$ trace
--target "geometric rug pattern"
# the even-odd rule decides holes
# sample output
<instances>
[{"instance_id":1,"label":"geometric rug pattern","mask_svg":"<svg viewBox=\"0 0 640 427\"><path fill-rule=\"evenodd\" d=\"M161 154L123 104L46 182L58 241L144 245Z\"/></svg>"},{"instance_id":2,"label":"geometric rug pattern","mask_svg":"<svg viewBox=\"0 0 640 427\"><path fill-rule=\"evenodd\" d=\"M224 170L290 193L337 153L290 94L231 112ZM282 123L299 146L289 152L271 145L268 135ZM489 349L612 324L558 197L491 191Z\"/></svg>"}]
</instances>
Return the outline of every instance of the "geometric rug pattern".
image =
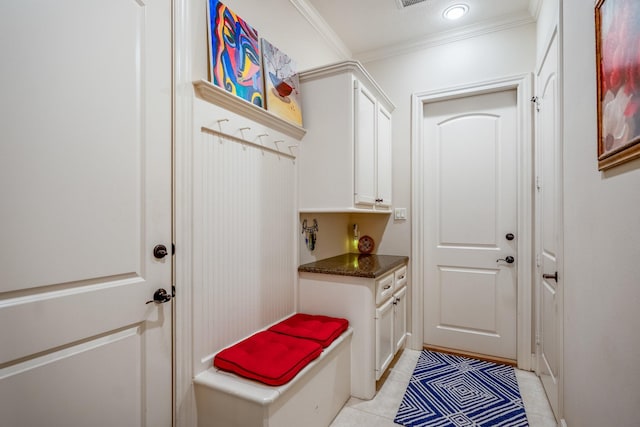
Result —
<instances>
[{"instance_id":1,"label":"geometric rug pattern","mask_svg":"<svg viewBox=\"0 0 640 427\"><path fill-rule=\"evenodd\" d=\"M409 427L425 426L432 427L492 427L496 426L527 427L528 423L513 367L458 356L423 350L419 358L404 396L393 422Z\"/></svg>"}]
</instances>

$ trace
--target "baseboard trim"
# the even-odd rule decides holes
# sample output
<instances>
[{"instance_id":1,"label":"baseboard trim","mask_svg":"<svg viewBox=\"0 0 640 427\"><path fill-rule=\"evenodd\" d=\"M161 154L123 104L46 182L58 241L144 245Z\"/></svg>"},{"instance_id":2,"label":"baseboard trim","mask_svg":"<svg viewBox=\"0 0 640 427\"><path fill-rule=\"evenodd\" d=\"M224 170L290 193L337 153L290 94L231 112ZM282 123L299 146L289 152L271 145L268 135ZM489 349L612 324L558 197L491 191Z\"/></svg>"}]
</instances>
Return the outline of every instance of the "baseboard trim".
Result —
<instances>
[{"instance_id":1,"label":"baseboard trim","mask_svg":"<svg viewBox=\"0 0 640 427\"><path fill-rule=\"evenodd\" d=\"M427 350L449 354L459 356L472 358L484 361L507 365L517 367L517 361L512 359L503 358L497 357L465 351L430 345L424 345L423 348Z\"/></svg>"}]
</instances>

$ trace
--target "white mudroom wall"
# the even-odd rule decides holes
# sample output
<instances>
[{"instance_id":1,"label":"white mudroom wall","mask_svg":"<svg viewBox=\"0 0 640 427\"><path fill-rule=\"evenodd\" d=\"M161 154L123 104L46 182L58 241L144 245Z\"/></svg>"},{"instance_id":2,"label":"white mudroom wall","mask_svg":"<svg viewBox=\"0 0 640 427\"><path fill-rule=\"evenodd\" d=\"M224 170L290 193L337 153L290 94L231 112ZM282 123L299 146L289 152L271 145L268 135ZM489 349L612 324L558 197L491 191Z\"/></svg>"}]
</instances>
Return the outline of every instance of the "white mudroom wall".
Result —
<instances>
[{"instance_id":1,"label":"white mudroom wall","mask_svg":"<svg viewBox=\"0 0 640 427\"><path fill-rule=\"evenodd\" d=\"M563 18L564 88L563 92L564 204L564 285L564 417L569 427L638 426L638 408L640 404L640 367L638 363L640 351L640 312L638 308L640 301L640 243L640 158L602 172L597 169L597 108L594 3L577 0L563 0Z\"/></svg>"},{"instance_id":2,"label":"white mudroom wall","mask_svg":"<svg viewBox=\"0 0 640 427\"><path fill-rule=\"evenodd\" d=\"M208 78L208 61L206 0L178 0L174 3L175 149L175 275L176 297L175 301L176 391L177 396L176 425L193 426L197 424L192 378L210 365L213 353L294 312L296 298L295 285L298 251L296 235L298 220L296 201L296 163L284 154L296 154L296 148L288 146L305 143L296 138L269 128L269 123L257 123L203 100L195 94L193 83ZM265 38L296 61L300 70L343 59L340 53L326 43L289 0L230 0L223 2L251 25ZM216 130L282 151L283 156L207 132L204 128ZM239 127L251 127L239 133Z\"/></svg>"},{"instance_id":3,"label":"white mudroom wall","mask_svg":"<svg viewBox=\"0 0 640 427\"><path fill-rule=\"evenodd\" d=\"M432 91L532 72L535 65L536 28L534 22L505 30L491 32L473 37L430 46L421 50L363 63L365 67L389 97L396 107L393 114L393 140L392 144L393 172L393 195L394 207L404 207L408 209L409 216L408 220L394 220L393 216L389 217L383 240L378 250L382 253L402 255L410 255L412 238L411 229L411 145L411 97L412 93Z\"/></svg>"},{"instance_id":4,"label":"white mudroom wall","mask_svg":"<svg viewBox=\"0 0 640 427\"><path fill-rule=\"evenodd\" d=\"M245 118L195 99L196 125L194 129L194 249L193 303L194 333L194 365L197 371L211 367L212 354L295 311L295 269L297 260L294 248L296 161L289 157L289 145L295 145L298 141ZM239 137L275 149L277 140L283 153L279 154L212 133L208 129ZM245 126L251 129L238 130Z\"/></svg>"},{"instance_id":5,"label":"white mudroom wall","mask_svg":"<svg viewBox=\"0 0 640 427\"><path fill-rule=\"evenodd\" d=\"M378 248L378 253L410 256L414 234L411 227L412 220L411 179L411 97L413 93L439 90L533 72L535 64L536 38L536 27L533 22L504 30L489 32L468 38L462 37L447 43L435 43L421 50L363 63L366 68L396 106L393 115L393 139L392 143L393 173L392 179L394 208L407 208L408 220L395 220L392 214L389 218ZM409 308L409 330L416 331L414 325L416 300ZM419 293L413 290L420 285L410 276L410 302ZM422 346L422 337L416 334L412 342L416 349Z\"/></svg>"}]
</instances>

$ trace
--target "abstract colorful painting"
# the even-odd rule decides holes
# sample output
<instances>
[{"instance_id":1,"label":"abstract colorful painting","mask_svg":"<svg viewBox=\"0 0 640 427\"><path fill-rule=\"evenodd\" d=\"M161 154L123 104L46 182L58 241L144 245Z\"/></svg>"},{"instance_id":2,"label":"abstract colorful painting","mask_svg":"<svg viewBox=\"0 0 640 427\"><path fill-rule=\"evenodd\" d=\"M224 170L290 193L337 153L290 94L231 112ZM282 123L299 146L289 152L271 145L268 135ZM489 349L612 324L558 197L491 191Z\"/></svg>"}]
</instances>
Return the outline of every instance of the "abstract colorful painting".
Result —
<instances>
[{"instance_id":1,"label":"abstract colorful painting","mask_svg":"<svg viewBox=\"0 0 640 427\"><path fill-rule=\"evenodd\" d=\"M261 60L258 32L225 5L217 0L209 0L209 24L208 28L209 34L210 73L211 81L216 85L260 107L264 107L263 96L263 83L260 60Z\"/></svg>"},{"instance_id":2,"label":"abstract colorful painting","mask_svg":"<svg viewBox=\"0 0 640 427\"><path fill-rule=\"evenodd\" d=\"M640 0L599 0L596 5L596 40L598 92L598 162L600 171L635 158L640 157Z\"/></svg>"},{"instance_id":3,"label":"abstract colorful painting","mask_svg":"<svg viewBox=\"0 0 640 427\"><path fill-rule=\"evenodd\" d=\"M299 79L295 63L291 58L282 52L266 40L262 38L262 45L263 65L266 106L267 110L291 122L301 126L302 122L301 102L300 93Z\"/></svg>"}]
</instances>

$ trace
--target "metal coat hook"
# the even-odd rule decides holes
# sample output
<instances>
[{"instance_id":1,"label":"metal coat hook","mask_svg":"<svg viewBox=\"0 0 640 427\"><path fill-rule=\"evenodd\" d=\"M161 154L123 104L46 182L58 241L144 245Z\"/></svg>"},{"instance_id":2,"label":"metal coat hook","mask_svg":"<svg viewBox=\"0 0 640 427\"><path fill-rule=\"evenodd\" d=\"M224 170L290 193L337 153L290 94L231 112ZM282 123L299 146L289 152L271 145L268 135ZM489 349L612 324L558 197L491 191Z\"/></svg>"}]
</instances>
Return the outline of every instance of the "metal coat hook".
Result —
<instances>
[{"instance_id":1,"label":"metal coat hook","mask_svg":"<svg viewBox=\"0 0 640 427\"><path fill-rule=\"evenodd\" d=\"M219 132L223 132L222 127L222 123L227 122L229 122L229 119L227 118L222 118L224 119L217 120L219 130L221 131ZM222 145L223 141L223 140L221 136L219 136L219 141Z\"/></svg>"},{"instance_id":2,"label":"metal coat hook","mask_svg":"<svg viewBox=\"0 0 640 427\"><path fill-rule=\"evenodd\" d=\"M257 135L257 139L259 140L261 145L264 147L264 144L262 140L262 137L268 137L268 134L266 133L261 134ZM264 157L264 150L261 152Z\"/></svg>"},{"instance_id":3,"label":"metal coat hook","mask_svg":"<svg viewBox=\"0 0 640 427\"><path fill-rule=\"evenodd\" d=\"M243 140L244 139L245 139L244 131L246 130L250 130L252 128L248 127L242 127L237 130L239 130Z\"/></svg>"},{"instance_id":4,"label":"metal coat hook","mask_svg":"<svg viewBox=\"0 0 640 427\"><path fill-rule=\"evenodd\" d=\"M280 159L280 149L278 144L282 142L286 142L283 140L275 140L273 142L276 148L275 149L278 153L278 159Z\"/></svg>"},{"instance_id":5,"label":"metal coat hook","mask_svg":"<svg viewBox=\"0 0 640 427\"><path fill-rule=\"evenodd\" d=\"M307 226L307 219L303 220L302 229L302 234L305 234L305 241L307 248L311 251L315 250L315 246L317 237L316 235L319 229L318 224L316 219L314 217L313 222L313 226Z\"/></svg>"}]
</instances>

